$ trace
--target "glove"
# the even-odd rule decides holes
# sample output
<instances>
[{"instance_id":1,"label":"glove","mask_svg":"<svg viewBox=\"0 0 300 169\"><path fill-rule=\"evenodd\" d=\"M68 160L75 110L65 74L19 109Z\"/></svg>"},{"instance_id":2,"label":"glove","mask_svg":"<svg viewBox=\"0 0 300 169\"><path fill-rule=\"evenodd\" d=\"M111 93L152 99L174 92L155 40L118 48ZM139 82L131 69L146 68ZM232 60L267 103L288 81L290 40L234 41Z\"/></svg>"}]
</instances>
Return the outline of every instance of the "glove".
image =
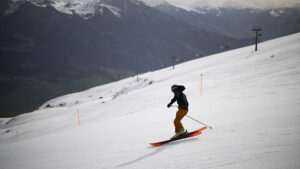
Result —
<instances>
[{"instance_id":1,"label":"glove","mask_svg":"<svg viewBox=\"0 0 300 169\"><path fill-rule=\"evenodd\" d=\"M167 106L169 108L170 108L172 104L169 103Z\"/></svg>"}]
</instances>

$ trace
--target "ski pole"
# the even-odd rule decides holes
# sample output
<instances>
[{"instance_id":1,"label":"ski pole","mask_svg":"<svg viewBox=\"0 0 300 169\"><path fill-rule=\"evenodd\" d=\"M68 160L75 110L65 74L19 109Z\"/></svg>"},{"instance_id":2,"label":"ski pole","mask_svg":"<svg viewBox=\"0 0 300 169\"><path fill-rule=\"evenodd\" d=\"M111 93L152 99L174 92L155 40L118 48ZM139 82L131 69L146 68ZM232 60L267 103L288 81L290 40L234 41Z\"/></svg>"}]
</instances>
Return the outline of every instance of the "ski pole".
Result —
<instances>
[{"instance_id":1,"label":"ski pole","mask_svg":"<svg viewBox=\"0 0 300 169\"><path fill-rule=\"evenodd\" d=\"M195 121L211 129L212 129L212 127L205 124L196 119L194 119L194 118L187 115L184 115ZM178 106L171 105L173 106L170 107L177 107L178 109Z\"/></svg>"},{"instance_id":2,"label":"ski pole","mask_svg":"<svg viewBox=\"0 0 300 169\"><path fill-rule=\"evenodd\" d=\"M188 117L193 120L211 129L212 129L212 127L205 124L187 115L184 116Z\"/></svg>"}]
</instances>

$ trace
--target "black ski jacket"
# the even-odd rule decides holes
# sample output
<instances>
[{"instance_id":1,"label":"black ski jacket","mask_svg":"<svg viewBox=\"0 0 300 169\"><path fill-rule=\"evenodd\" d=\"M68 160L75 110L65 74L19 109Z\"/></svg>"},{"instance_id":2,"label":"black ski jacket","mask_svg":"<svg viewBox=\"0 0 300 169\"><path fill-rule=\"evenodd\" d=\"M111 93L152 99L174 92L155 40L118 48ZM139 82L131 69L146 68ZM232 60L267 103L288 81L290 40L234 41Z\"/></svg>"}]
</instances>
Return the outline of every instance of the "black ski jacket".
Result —
<instances>
[{"instance_id":1,"label":"black ski jacket","mask_svg":"<svg viewBox=\"0 0 300 169\"><path fill-rule=\"evenodd\" d=\"M174 92L174 96L170 103L168 104L171 105L176 101L177 101L178 107L179 108L188 110L189 103L188 102L186 96L183 92L185 89L185 87L183 86L177 86L177 87Z\"/></svg>"}]
</instances>

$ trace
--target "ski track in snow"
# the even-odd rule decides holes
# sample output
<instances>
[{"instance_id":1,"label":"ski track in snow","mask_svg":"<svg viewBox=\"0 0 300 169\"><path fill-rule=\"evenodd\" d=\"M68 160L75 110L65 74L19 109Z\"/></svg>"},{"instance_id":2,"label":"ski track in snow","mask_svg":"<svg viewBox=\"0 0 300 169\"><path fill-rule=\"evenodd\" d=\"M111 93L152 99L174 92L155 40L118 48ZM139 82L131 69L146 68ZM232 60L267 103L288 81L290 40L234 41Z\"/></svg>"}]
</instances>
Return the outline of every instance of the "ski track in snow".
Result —
<instances>
[{"instance_id":1,"label":"ski track in snow","mask_svg":"<svg viewBox=\"0 0 300 169\"><path fill-rule=\"evenodd\" d=\"M12 118L0 119L0 168L7 169L75 169L99 169L134 168L154 169L195 168L214 169L295 169L300 167L300 70L300 33L258 44L260 49L254 53L254 45L218 54L176 65L175 70L168 68L140 75L139 81L134 77L90 89L82 92L66 95L49 101L42 105L39 110ZM165 140L171 137L174 132L173 121L175 116L176 108L165 108L173 96L169 87L174 84L181 84L186 86L186 94L190 103L189 115L214 127L205 131L200 135L192 138L170 143L161 147L152 147L147 143ZM185 117L182 122L189 131L203 127L194 121ZM203 72L203 96L200 96L200 76ZM80 113L80 126L78 126L78 109Z\"/></svg>"}]
</instances>

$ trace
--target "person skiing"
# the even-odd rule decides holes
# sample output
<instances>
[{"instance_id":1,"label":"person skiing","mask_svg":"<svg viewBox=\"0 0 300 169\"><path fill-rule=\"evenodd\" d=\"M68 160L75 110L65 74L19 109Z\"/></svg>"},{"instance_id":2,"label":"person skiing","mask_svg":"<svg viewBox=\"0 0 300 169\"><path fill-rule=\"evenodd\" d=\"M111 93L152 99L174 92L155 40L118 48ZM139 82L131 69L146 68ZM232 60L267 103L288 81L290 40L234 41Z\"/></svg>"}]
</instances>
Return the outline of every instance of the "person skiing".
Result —
<instances>
[{"instance_id":1,"label":"person skiing","mask_svg":"<svg viewBox=\"0 0 300 169\"><path fill-rule=\"evenodd\" d=\"M172 85L171 90L174 94L174 96L170 103L167 106L169 109L176 100L178 105L178 110L176 114L176 117L174 121L175 130L175 134L171 139L175 138L187 132L184 128L181 122L181 121L183 118L188 112L188 108L189 104L187 100L186 96L183 92L185 89L185 87L180 85Z\"/></svg>"}]
</instances>

